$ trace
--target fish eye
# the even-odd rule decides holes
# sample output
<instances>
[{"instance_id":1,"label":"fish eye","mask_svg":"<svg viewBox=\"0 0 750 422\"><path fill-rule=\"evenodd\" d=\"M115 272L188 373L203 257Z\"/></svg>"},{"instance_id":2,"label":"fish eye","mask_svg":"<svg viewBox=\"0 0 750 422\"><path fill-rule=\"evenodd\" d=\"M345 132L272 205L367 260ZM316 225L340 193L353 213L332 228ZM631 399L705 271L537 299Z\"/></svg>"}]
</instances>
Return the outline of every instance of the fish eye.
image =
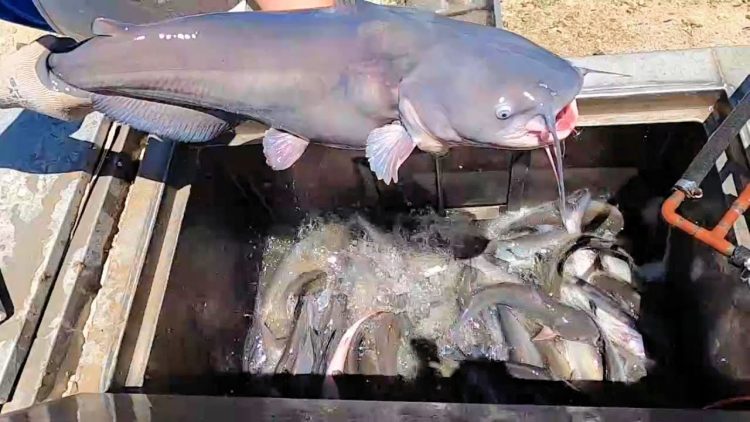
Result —
<instances>
[{"instance_id":1,"label":"fish eye","mask_svg":"<svg viewBox=\"0 0 750 422\"><path fill-rule=\"evenodd\" d=\"M505 105L500 105L496 107L495 113L497 117L498 118L502 120L508 119L511 115L512 114L512 110L510 106L503 104Z\"/></svg>"}]
</instances>

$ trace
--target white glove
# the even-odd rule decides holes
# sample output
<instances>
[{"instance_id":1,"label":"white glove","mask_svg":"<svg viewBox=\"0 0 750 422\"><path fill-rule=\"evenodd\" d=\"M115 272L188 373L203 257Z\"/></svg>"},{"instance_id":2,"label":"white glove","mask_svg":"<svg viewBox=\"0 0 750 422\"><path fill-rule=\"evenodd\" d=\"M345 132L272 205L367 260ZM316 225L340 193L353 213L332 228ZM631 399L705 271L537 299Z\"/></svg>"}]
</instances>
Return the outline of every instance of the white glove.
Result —
<instances>
[{"instance_id":1,"label":"white glove","mask_svg":"<svg viewBox=\"0 0 750 422\"><path fill-rule=\"evenodd\" d=\"M54 91L46 87L39 78L37 71L46 71L46 59L50 53L63 50L70 46L74 41L68 38L60 38L50 35L45 35L14 52L0 58L0 108L23 108L65 121L73 121L82 119L93 110L89 99L77 97L61 92Z\"/></svg>"}]
</instances>

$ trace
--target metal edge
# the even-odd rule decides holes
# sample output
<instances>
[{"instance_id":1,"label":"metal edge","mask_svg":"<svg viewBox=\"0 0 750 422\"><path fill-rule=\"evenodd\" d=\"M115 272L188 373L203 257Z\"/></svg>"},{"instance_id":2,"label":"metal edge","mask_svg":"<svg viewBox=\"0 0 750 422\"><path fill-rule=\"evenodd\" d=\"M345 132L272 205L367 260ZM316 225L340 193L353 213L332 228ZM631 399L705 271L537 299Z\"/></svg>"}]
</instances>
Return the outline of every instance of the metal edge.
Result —
<instances>
[{"instance_id":1,"label":"metal edge","mask_svg":"<svg viewBox=\"0 0 750 422\"><path fill-rule=\"evenodd\" d=\"M85 309L95 295L107 250L115 229L130 183L123 175L128 165L124 163L137 147L137 139L127 127L108 124L107 144L100 160L106 162L90 184L89 196L80 213L80 222L72 235L59 273L56 279L38 329L36 339L33 343L10 402L3 406L2 413L29 406L54 397L55 387L62 381L65 364L75 353L76 340L80 340L80 322Z\"/></svg>"},{"instance_id":2,"label":"metal edge","mask_svg":"<svg viewBox=\"0 0 750 422\"><path fill-rule=\"evenodd\" d=\"M63 396L86 392L103 392L109 389L115 372L117 359L146 257L164 190L164 184L176 143L150 138L147 146L143 153L138 175L128 194L118 226L118 232L114 239L104 266L101 287L91 305L91 312L83 328L84 341L78 365Z\"/></svg>"},{"instance_id":3,"label":"metal edge","mask_svg":"<svg viewBox=\"0 0 750 422\"><path fill-rule=\"evenodd\" d=\"M747 420L750 412L713 410L661 408L592 407L510 404L495 404L338 400L267 398L124 394L81 394L76 396L42 404L3 416L0 420L73 420L122 421L170 420L191 421L206 420L207 416L223 421L247 420L249 414L253 420L298 420L303 418L309 421L338 420L357 421L376 421L429 420L433 421L474 420L566 420L577 421L602 420L622 422L638 420L659 421L700 421L707 420L724 421Z\"/></svg>"},{"instance_id":4,"label":"metal edge","mask_svg":"<svg viewBox=\"0 0 750 422\"><path fill-rule=\"evenodd\" d=\"M156 227L147 256L156 258L147 260L134 301L133 308L122 343L122 350L118 360L114 384L126 387L141 387L143 383L154 339L163 301L168 284L172 262L178 244L180 231L190 195L190 184L179 189L169 188L165 195L156 223Z\"/></svg>"},{"instance_id":5,"label":"metal edge","mask_svg":"<svg viewBox=\"0 0 750 422\"><path fill-rule=\"evenodd\" d=\"M724 88L728 97L733 95L750 71L750 46L740 46L736 47L719 47L712 49L714 59L724 82ZM750 225L747 221L747 217L743 216L736 221L733 226L737 243L742 246L750 247ZM722 188L730 203L733 199L737 197L742 187L738 185L731 173L722 182ZM747 152L750 145L750 122L741 129L739 136L742 148L746 150L746 158L750 159ZM716 162L716 169L720 172L722 168L722 159L726 159L725 155Z\"/></svg>"},{"instance_id":6,"label":"metal edge","mask_svg":"<svg viewBox=\"0 0 750 422\"><path fill-rule=\"evenodd\" d=\"M493 23L496 28L503 28L502 11L502 0L492 0Z\"/></svg>"},{"instance_id":7,"label":"metal edge","mask_svg":"<svg viewBox=\"0 0 750 422\"><path fill-rule=\"evenodd\" d=\"M85 187L91 179L89 172L93 171L97 157L93 153L80 160L86 165L74 172L55 176L56 180L68 183L60 192L61 197L55 202L48 214L57 227L49 238L38 238L42 252L42 259L29 279L21 281L29 284L30 291L23 304L25 314L22 319L16 322L18 330L9 348L3 349L8 353L1 357L7 361L0 382L0 402L4 405L11 396L17 380L26 360L40 322L44 308L53 285L53 281L60 269L68 240L71 235ZM100 148L103 140L99 135L103 131L102 127L108 122L101 113L91 113L83 119L75 132L67 135L69 139L92 143L96 148ZM0 344L8 345L4 340ZM63 191L70 192L63 195ZM53 198L45 197L45 200ZM11 320L5 320L6 324Z\"/></svg>"},{"instance_id":8,"label":"metal edge","mask_svg":"<svg viewBox=\"0 0 750 422\"><path fill-rule=\"evenodd\" d=\"M712 47L689 49L606 55L575 57L567 58L572 64L605 71L625 74L629 76L623 76L592 73L586 76L580 98L603 96L614 98L625 95L669 93L723 89L724 81L715 59Z\"/></svg>"}]
</instances>

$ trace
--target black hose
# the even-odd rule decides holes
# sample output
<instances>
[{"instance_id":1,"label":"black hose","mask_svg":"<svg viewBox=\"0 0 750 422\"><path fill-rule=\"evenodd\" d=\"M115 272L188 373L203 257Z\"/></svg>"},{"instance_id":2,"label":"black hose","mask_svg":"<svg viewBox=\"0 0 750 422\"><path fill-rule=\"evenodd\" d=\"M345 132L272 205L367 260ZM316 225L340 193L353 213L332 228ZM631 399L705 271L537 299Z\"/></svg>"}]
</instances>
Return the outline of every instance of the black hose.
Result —
<instances>
[{"instance_id":1,"label":"black hose","mask_svg":"<svg viewBox=\"0 0 750 422\"><path fill-rule=\"evenodd\" d=\"M689 194L696 190L714 166L717 160L720 156L728 147L731 141L735 139L744 125L750 120L750 90L746 90L733 109L723 122L719 126L709 137L706 143L690 164L688 168L684 173L681 179L677 182L676 187L680 188ZM745 80L743 85L750 84L750 77Z\"/></svg>"}]
</instances>

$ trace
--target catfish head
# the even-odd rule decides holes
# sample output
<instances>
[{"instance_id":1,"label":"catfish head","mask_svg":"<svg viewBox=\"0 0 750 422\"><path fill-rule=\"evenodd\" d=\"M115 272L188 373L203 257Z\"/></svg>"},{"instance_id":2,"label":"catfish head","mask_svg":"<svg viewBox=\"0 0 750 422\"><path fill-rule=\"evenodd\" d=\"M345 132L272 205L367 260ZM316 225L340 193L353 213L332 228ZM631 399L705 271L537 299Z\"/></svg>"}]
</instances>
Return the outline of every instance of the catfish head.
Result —
<instances>
[{"instance_id":1,"label":"catfish head","mask_svg":"<svg viewBox=\"0 0 750 422\"><path fill-rule=\"evenodd\" d=\"M460 139L456 144L506 149L534 149L551 145L554 140L553 129L560 140L571 134L577 122L578 112L575 99L583 86L583 73L567 61L552 54L529 54L522 50L508 50L493 54L487 51L482 58L473 53L467 60L459 60L457 65L445 66L443 70L433 69L435 73L445 71L443 75L432 75L441 92L435 94L447 121Z\"/></svg>"}]
</instances>

